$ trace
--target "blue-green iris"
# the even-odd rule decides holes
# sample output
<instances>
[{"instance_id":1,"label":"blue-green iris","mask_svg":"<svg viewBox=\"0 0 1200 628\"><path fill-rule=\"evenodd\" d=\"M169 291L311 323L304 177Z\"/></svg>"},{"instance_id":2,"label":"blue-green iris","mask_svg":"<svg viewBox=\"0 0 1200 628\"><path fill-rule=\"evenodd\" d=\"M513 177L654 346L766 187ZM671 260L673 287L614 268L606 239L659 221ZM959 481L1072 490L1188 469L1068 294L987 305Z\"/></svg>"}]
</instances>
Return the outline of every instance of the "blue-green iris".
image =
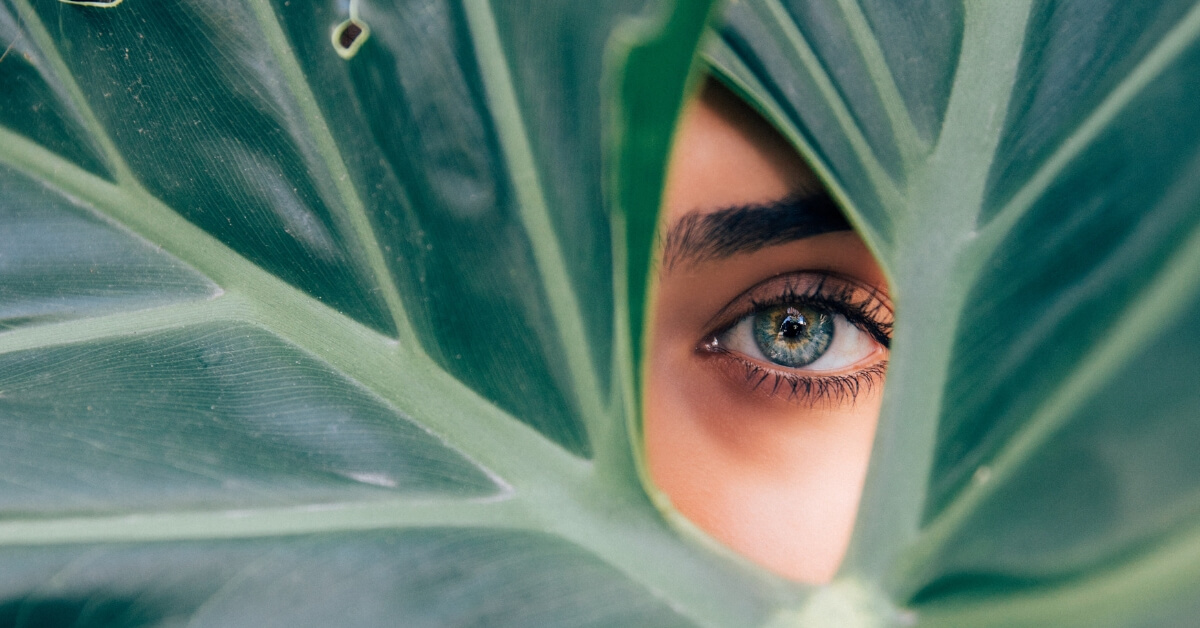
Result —
<instances>
[{"instance_id":1,"label":"blue-green iris","mask_svg":"<svg viewBox=\"0 0 1200 628\"><path fill-rule=\"evenodd\" d=\"M753 335L756 343L766 358L780 365L795 368L808 365L820 358L832 343L835 322L831 313L803 305L779 305L764 309L755 314L753 322Z\"/></svg>"}]
</instances>

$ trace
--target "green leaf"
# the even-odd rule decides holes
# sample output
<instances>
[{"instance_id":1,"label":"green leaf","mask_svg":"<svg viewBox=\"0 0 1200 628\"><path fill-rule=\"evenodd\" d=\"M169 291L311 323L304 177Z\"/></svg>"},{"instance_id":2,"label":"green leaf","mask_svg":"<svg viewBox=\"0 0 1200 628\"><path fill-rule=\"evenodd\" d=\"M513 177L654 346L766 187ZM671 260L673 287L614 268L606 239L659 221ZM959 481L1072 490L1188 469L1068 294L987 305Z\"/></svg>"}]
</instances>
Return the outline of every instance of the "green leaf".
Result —
<instances>
[{"instance_id":1,"label":"green leaf","mask_svg":"<svg viewBox=\"0 0 1200 628\"><path fill-rule=\"evenodd\" d=\"M869 582L928 625L1176 625L1195 612L1200 491L1193 447L1200 399L1191 385L1200 346L1194 323L1200 315L1199 110L1190 93L1200 58L1200 8L1189 2L824 3L766 0L733 4L707 55L716 73L750 99L808 156L846 206L889 274L899 315L879 436L850 557L840 576L848 582Z\"/></svg>"},{"instance_id":2,"label":"green leaf","mask_svg":"<svg viewBox=\"0 0 1200 628\"><path fill-rule=\"evenodd\" d=\"M535 3L225 1L80 3L14 0L0 4L0 326L0 617L2 625L576 625L714 626L765 621L777 607L798 602L796 590L727 555L696 549L664 522L641 488L628 433L634 398L624 277L614 275L613 215L653 218L669 136L709 8L704 3L616 2L600 6ZM631 164L659 164L659 169L630 179ZM638 130L652 141L626 142Z\"/></svg>"},{"instance_id":3,"label":"green leaf","mask_svg":"<svg viewBox=\"0 0 1200 628\"><path fill-rule=\"evenodd\" d=\"M666 521L643 492L633 448L644 299L664 157L709 9L706 3L627 0L600 3L236 0L77 2L5 0L0 4L0 512L0 625L314 625L511 626L1180 625L1200 611L1200 495L1195 365L1200 354L1200 110L1190 92L1200 63L1200 7L1187 2L734 1L720 13L703 56L710 69L762 111L812 162L886 268L899 311L882 422L851 554L834 584L813 588L783 582Z\"/></svg>"}]
</instances>

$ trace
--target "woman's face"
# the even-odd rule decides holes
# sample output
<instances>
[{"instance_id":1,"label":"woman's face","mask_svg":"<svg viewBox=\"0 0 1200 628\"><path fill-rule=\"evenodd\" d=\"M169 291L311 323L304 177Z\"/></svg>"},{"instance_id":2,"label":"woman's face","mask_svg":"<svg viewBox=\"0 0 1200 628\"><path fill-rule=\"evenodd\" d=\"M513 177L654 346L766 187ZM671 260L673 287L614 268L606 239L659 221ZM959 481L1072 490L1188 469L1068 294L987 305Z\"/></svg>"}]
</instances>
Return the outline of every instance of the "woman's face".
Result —
<instances>
[{"instance_id":1,"label":"woman's face","mask_svg":"<svg viewBox=\"0 0 1200 628\"><path fill-rule=\"evenodd\" d=\"M679 512L715 538L768 569L795 580L823 583L833 576L846 550L863 484L880 405L892 311L883 274L863 242L853 233L809 168L775 131L728 91L710 82L685 112L671 158L660 230L665 235L653 301L646 389L645 440L651 478Z\"/></svg>"}]
</instances>

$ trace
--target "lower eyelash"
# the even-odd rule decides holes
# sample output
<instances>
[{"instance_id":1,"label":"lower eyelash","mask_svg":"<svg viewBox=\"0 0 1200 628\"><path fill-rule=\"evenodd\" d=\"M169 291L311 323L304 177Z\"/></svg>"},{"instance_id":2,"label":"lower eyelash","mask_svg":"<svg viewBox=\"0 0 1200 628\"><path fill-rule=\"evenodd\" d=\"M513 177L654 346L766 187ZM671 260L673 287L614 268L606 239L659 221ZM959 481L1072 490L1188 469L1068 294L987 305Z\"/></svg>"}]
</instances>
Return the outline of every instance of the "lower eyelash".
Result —
<instances>
[{"instance_id":1,"label":"lower eyelash","mask_svg":"<svg viewBox=\"0 0 1200 628\"><path fill-rule=\"evenodd\" d=\"M789 401L813 406L826 403L835 405L855 401L860 393L869 393L884 381L888 360L883 360L861 370L843 375L807 376L781 372L750 362L730 352L717 349L713 355L730 361L744 369L745 380L752 390L766 390L770 396L785 395Z\"/></svg>"}]
</instances>

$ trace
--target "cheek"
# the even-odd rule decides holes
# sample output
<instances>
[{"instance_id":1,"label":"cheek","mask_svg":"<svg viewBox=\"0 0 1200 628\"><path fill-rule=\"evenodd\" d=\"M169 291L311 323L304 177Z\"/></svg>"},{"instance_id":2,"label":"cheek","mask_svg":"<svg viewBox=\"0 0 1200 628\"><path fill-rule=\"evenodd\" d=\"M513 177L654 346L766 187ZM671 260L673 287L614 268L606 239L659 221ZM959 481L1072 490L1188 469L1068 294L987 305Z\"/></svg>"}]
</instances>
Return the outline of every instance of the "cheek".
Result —
<instances>
[{"instance_id":1,"label":"cheek","mask_svg":"<svg viewBox=\"0 0 1200 628\"><path fill-rule=\"evenodd\" d=\"M645 440L651 478L684 516L729 547L777 573L800 581L823 582L832 577L848 544L865 475L881 397L879 391L862 394L852 403L810 408L777 398L757 397L691 351L654 350L649 365L646 393Z\"/></svg>"}]
</instances>

